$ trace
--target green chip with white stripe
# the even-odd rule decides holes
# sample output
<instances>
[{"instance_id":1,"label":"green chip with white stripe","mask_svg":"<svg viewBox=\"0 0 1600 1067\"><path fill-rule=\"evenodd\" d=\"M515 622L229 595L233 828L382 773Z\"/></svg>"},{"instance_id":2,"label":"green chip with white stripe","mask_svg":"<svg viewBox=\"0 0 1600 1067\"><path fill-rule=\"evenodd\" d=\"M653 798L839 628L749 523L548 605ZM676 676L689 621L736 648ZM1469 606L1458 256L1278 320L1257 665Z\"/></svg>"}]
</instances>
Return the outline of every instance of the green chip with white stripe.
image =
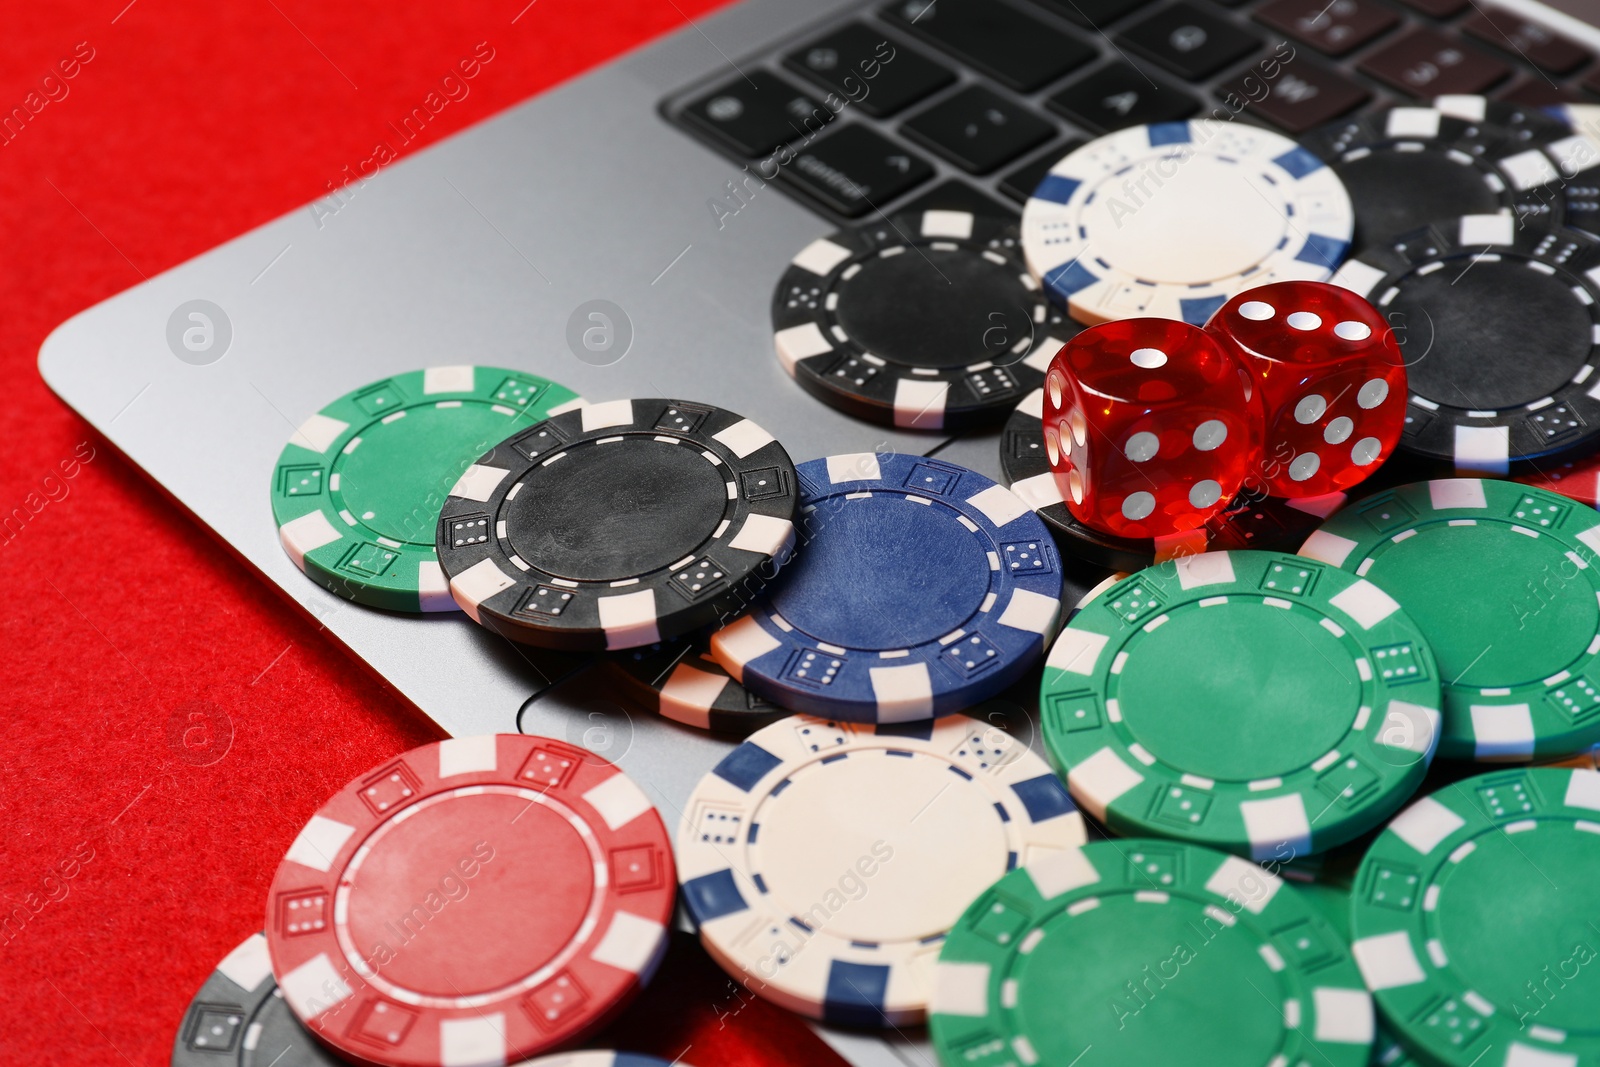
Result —
<instances>
[{"instance_id":1,"label":"green chip with white stripe","mask_svg":"<svg viewBox=\"0 0 1600 1067\"><path fill-rule=\"evenodd\" d=\"M1352 909L1353 954L1385 1024L1422 1062L1439 1067L1582 1067L1600 1062L1600 961L1595 881L1600 872L1600 773L1573 768L1509 768L1454 783L1410 805L1374 840L1357 873Z\"/></svg>"},{"instance_id":2,"label":"green chip with white stripe","mask_svg":"<svg viewBox=\"0 0 1600 1067\"><path fill-rule=\"evenodd\" d=\"M937 961L929 1019L930 1039L946 1067L1144 1067L1175 1063L1190 1067L1366 1067L1374 1036L1374 1010L1346 941L1292 885L1245 859L1182 842L1127 838L1043 853L1005 875L974 901L947 935Z\"/></svg>"},{"instance_id":3,"label":"green chip with white stripe","mask_svg":"<svg viewBox=\"0 0 1600 1067\"><path fill-rule=\"evenodd\" d=\"M1416 620L1436 654L1443 686L1442 758L1522 762L1573 754L1600 742L1600 517L1594 509L1557 494L1514 482L1472 479L1444 479L1405 485L1373 495L1338 512L1300 547L1301 554L1362 576L1389 593Z\"/></svg>"},{"instance_id":4,"label":"green chip with white stripe","mask_svg":"<svg viewBox=\"0 0 1600 1067\"><path fill-rule=\"evenodd\" d=\"M481 455L507 437L581 401L571 390L541 377L498 367L460 365L431 367L386 378L342 396L300 424L278 458L270 487L273 511L284 550L306 575L345 599L407 613L457 610L435 552L436 528L441 508L457 479Z\"/></svg>"},{"instance_id":5,"label":"green chip with white stripe","mask_svg":"<svg viewBox=\"0 0 1600 1067\"><path fill-rule=\"evenodd\" d=\"M1121 834L1169 837L1281 863L1344 843L1380 824L1414 793L1435 754L1441 685L1434 657L1418 626L1385 590L1337 568L1293 555L1243 551L1203 553L1149 568L1112 586L1075 615L1051 649L1041 687L1044 738L1080 806Z\"/></svg>"}]
</instances>

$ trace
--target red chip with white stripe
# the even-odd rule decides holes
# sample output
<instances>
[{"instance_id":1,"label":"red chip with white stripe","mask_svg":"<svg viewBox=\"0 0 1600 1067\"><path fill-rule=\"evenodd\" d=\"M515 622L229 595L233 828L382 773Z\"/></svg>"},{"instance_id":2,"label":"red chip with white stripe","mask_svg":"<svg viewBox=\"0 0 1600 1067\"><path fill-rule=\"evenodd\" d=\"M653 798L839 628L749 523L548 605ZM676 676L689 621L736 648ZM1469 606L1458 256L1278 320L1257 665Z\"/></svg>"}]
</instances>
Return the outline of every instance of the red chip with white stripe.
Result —
<instances>
[{"instance_id":1,"label":"red chip with white stripe","mask_svg":"<svg viewBox=\"0 0 1600 1067\"><path fill-rule=\"evenodd\" d=\"M302 830L279 867L270 890L266 931L274 972L290 1008L317 1036L347 1056L391 1067L500 1065L559 1047L598 1027L649 979L664 952L676 883L669 837L653 805L637 785L608 761L559 741L520 734L450 739L410 751L354 781L329 800Z\"/></svg>"},{"instance_id":2,"label":"red chip with white stripe","mask_svg":"<svg viewBox=\"0 0 1600 1067\"><path fill-rule=\"evenodd\" d=\"M1561 463L1544 460L1534 462L1534 471L1516 476L1517 481L1553 492L1596 507L1600 507L1600 457L1589 456L1571 462Z\"/></svg>"}]
</instances>

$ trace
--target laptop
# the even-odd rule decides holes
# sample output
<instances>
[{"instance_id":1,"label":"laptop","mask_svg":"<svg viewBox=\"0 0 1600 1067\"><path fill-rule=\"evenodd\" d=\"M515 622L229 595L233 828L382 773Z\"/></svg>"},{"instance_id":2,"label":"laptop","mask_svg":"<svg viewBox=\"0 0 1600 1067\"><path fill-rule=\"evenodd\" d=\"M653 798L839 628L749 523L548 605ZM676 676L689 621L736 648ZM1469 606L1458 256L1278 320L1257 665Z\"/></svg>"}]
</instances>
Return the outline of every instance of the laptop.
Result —
<instances>
[{"instance_id":1,"label":"laptop","mask_svg":"<svg viewBox=\"0 0 1600 1067\"><path fill-rule=\"evenodd\" d=\"M887 429L846 417L803 393L775 359L769 309L773 287L791 257L812 240L846 223L930 208L1015 213L1053 161L1084 140L1123 125L1188 118L1249 100L1239 118L1294 135L1343 115L1444 94L1481 92L1531 105L1600 98L1600 6L1593 0L1391 0L810 0L745 0L370 175L71 318L44 342L39 369L50 387L183 506L397 691L452 735L520 731L562 737L621 764L675 826L692 785L734 744L631 706L599 658L548 654L512 645L454 612L413 617L353 606L305 578L281 548L267 493L276 458L292 430L329 400L393 373L432 365L483 364L518 368L560 381L590 400L653 396L694 399L748 415L779 438L795 460L882 449L938 455L999 479L998 431L953 435ZM931 1066L935 1058L917 1033L856 1034L819 1026L820 1035L857 1067ZM1067 604L1103 575L1069 575Z\"/></svg>"}]
</instances>

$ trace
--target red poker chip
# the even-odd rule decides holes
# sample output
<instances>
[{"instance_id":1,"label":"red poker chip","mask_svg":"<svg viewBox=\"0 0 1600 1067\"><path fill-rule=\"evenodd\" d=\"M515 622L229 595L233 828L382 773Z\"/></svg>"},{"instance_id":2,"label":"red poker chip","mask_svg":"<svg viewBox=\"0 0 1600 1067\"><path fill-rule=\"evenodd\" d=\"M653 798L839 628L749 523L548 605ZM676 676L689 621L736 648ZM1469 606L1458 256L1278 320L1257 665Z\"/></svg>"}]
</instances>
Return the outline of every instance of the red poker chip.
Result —
<instances>
[{"instance_id":1,"label":"red poker chip","mask_svg":"<svg viewBox=\"0 0 1600 1067\"><path fill-rule=\"evenodd\" d=\"M653 805L639 787L611 763L559 741L520 734L450 739L410 751L346 786L323 806L300 833L276 872L268 901L266 932L274 973L290 1009L320 1038L346 1056L393 1067L495 1066L552 1050L597 1028L650 978L664 951L677 887L669 836Z\"/></svg>"},{"instance_id":2,"label":"red poker chip","mask_svg":"<svg viewBox=\"0 0 1600 1067\"><path fill-rule=\"evenodd\" d=\"M1516 481L1557 493L1590 505L1600 507L1600 457L1592 456L1566 463L1538 462L1537 472L1516 476Z\"/></svg>"}]
</instances>

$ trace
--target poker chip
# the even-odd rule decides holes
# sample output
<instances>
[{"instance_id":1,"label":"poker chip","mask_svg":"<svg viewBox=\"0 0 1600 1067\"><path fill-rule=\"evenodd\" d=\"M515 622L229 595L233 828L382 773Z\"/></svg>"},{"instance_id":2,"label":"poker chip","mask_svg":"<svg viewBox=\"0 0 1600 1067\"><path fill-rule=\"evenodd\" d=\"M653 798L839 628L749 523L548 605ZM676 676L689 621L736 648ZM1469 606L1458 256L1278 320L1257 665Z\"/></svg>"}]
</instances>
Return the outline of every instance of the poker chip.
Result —
<instances>
[{"instance_id":1,"label":"poker chip","mask_svg":"<svg viewBox=\"0 0 1600 1067\"><path fill-rule=\"evenodd\" d=\"M1137 315L1179 319L1199 327L1239 289L1281 280L1326 280L1345 257L1354 218L1350 201L1338 177L1317 158L1290 139L1261 128L1208 120L1129 127L1090 141L1055 164L1027 202L1022 220L1022 241L1029 268L1052 297L1080 322L1091 325Z\"/></svg>"},{"instance_id":2,"label":"poker chip","mask_svg":"<svg viewBox=\"0 0 1600 1067\"><path fill-rule=\"evenodd\" d=\"M1134 839L1097 842L1040 859L1007 874L974 901L948 935L939 956L929 1022L931 1041L942 1063L981 1067L1086 1063L1086 1049L1099 1067L1134 1067L1175 1062L1202 1067L1248 1064L1316 1064L1325 1067L1365 1067L1374 1036L1373 1006L1346 944L1294 887L1248 861L1181 841Z\"/></svg>"},{"instance_id":3,"label":"poker chip","mask_svg":"<svg viewBox=\"0 0 1600 1067\"><path fill-rule=\"evenodd\" d=\"M1511 461L1590 447L1600 440L1600 379L1591 380L1600 356L1600 239L1566 228L1547 230L1523 228L1509 215L1472 215L1403 234L1392 246L1370 249L1345 264L1333 280L1367 298L1392 323L1407 369L1409 396L1401 447L1425 456L1453 461L1458 468L1505 473Z\"/></svg>"},{"instance_id":4,"label":"poker chip","mask_svg":"<svg viewBox=\"0 0 1600 1067\"><path fill-rule=\"evenodd\" d=\"M1000 467L1010 489L1046 523L1064 554L1103 567L1135 571L1158 561L1214 549L1291 547L1298 544L1344 501L1344 493L1296 500L1265 497L1248 488L1201 529L1151 539L1123 537L1101 531L1078 521L1067 506L1050 465L1043 438L1043 389L1036 389L1025 397L1008 418L1000 439Z\"/></svg>"},{"instance_id":5,"label":"poker chip","mask_svg":"<svg viewBox=\"0 0 1600 1067\"><path fill-rule=\"evenodd\" d=\"M826 403L859 418L909 429L959 429L996 419L1025 392L1041 385L1050 359L1060 346L1062 326L1022 260L1016 225L1005 219L955 211L926 211L846 229L812 242L797 254L777 284L772 305L775 347L781 363L803 388Z\"/></svg>"},{"instance_id":6,"label":"poker chip","mask_svg":"<svg viewBox=\"0 0 1600 1067\"><path fill-rule=\"evenodd\" d=\"M699 782L685 805L676 843L683 898L709 954L753 991L790 1010L834 1023L873 1026L918 1024L925 1014L940 940L973 898L1014 866L1059 854L1085 842L1084 820L1045 761L1007 733L963 714L932 721L869 727L798 715L778 721L748 738Z\"/></svg>"},{"instance_id":7,"label":"poker chip","mask_svg":"<svg viewBox=\"0 0 1600 1067\"><path fill-rule=\"evenodd\" d=\"M1333 927L1347 943L1350 939L1350 886L1318 881L1298 882L1294 883L1304 899Z\"/></svg>"},{"instance_id":8,"label":"poker chip","mask_svg":"<svg viewBox=\"0 0 1600 1067\"><path fill-rule=\"evenodd\" d=\"M348 1056L393 1067L485 1067L553 1050L600 1026L649 979L664 953L675 894L674 866L666 829L644 792L606 760L559 741L535 736L491 735L450 739L409 751L351 783L322 806L294 841L271 883L266 934L272 965L288 1005L320 1038Z\"/></svg>"},{"instance_id":9,"label":"poker chip","mask_svg":"<svg viewBox=\"0 0 1600 1067\"><path fill-rule=\"evenodd\" d=\"M766 699L793 710L858 722L898 722L924 719L966 708L1007 688L1038 658L1059 621L1062 572L1055 546L1042 522L1011 491L964 467L915 455L863 452L810 461L799 465L801 549L767 599L711 636L712 653L734 679Z\"/></svg>"},{"instance_id":10,"label":"poker chip","mask_svg":"<svg viewBox=\"0 0 1600 1067\"><path fill-rule=\"evenodd\" d=\"M1593 879L1600 866L1600 774L1586 770L1526 768L1487 774L1455 783L1411 805L1373 842L1358 871L1352 909L1353 953L1386 1026L1423 1061L1445 1067L1589 1064L1600 1060L1600 1030L1595 1017L1595 979L1583 967L1592 960Z\"/></svg>"},{"instance_id":11,"label":"poker chip","mask_svg":"<svg viewBox=\"0 0 1600 1067\"><path fill-rule=\"evenodd\" d=\"M506 437L582 401L564 386L523 372L486 366L441 366L400 374L365 386L330 403L298 427L279 456L272 479L272 508L283 548L303 573L340 596L370 606L408 612L456 611L436 555L435 533L440 507L451 487L477 456Z\"/></svg>"},{"instance_id":12,"label":"poker chip","mask_svg":"<svg viewBox=\"0 0 1600 1067\"><path fill-rule=\"evenodd\" d=\"M1535 470L1516 476L1516 481L1543 489L1595 507L1600 507L1600 457L1587 456L1570 462L1535 464Z\"/></svg>"},{"instance_id":13,"label":"poker chip","mask_svg":"<svg viewBox=\"0 0 1600 1067\"><path fill-rule=\"evenodd\" d=\"M773 704L742 687L710 654L708 639L698 634L617 653L607 661L638 699L667 719L702 729L743 736L791 713Z\"/></svg>"},{"instance_id":14,"label":"poker chip","mask_svg":"<svg viewBox=\"0 0 1600 1067\"><path fill-rule=\"evenodd\" d=\"M1126 572L1113 572L1086 591L1076 602L1072 607L1071 611L1075 613L1082 610L1088 605L1098 599L1103 594L1129 576Z\"/></svg>"},{"instance_id":15,"label":"poker chip","mask_svg":"<svg viewBox=\"0 0 1600 1067\"><path fill-rule=\"evenodd\" d=\"M594 404L558 414L500 443L465 470L445 501L438 529L438 555L454 598L476 622L506 637L548 647L574 650L645 646L708 625L741 609L786 558L794 541L795 471L782 445L756 423L726 410L673 400L637 399Z\"/></svg>"},{"instance_id":16,"label":"poker chip","mask_svg":"<svg viewBox=\"0 0 1600 1067\"><path fill-rule=\"evenodd\" d=\"M1424 1067L1421 1063L1406 1049L1380 1027L1376 1032L1371 1063L1373 1067Z\"/></svg>"},{"instance_id":17,"label":"poker chip","mask_svg":"<svg viewBox=\"0 0 1600 1067\"><path fill-rule=\"evenodd\" d=\"M1541 766L1557 766L1577 768L1595 771L1600 771L1600 743L1582 752L1575 755L1541 764Z\"/></svg>"},{"instance_id":18,"label":"poker chip","mask_svg":"<svg viewBox=\"0 0 1600 1067\"><path fill-rule=\"evenodd\" d=\"M1560 223L1558 200L1546 186L1559 176L1542 147L1566 134L1561 122L1536 110L1477 96L1438 97L1433 106L1399 106L1334 122L1303 137L1302 145L1327 163L1347 188L1355 213L1355 246L1358 251L1385 247L1399 235L1444 219L1505 212L1534 225Z\"/></svg>"},{"instance_id":19,"label":"poker chip","mask_svg":"<svg viewBox=\"0 0 1600 1067\"><path fill-rule=\"evenodd\" d=\"M1561 496L1508 481L1447 479L1406 485L1378 493L1337 513L1301 547L1301 555L1359 574L1394 598L1415 621L1437 658L1443 696L1440 754L1446 758L1518 762L1573 754L1600 741L1600 556L1600 515Z\"/></svg>"},{"instance_id":20,"label":"poker chip","mask_svg":"<svg viewBox=\"0 0 1600 1067\"><path fill-rule=\"evenodd\" d=\"M258 1064L274 1067L337 1067L344 1062L325 1050L290 1012L273 978L266 939L256 932L226 956L196 994L184 1016L176 1035L171 1060L172 1067L246 1067Z\"/></svg>"},{"instance_id":21,"label":"poker chip","mask_svg":"<svg viewBox=\"0 0 1600 1067\"><path fill-rule=\"evenodd\" d=\"M1165 836L1280 862L1327 850L1379 825L1413 794L1433 757L1439 722L1440 675L1419 626L1376 584L1294 556L1247 551L1203 553L1135 574L1106 592L1071 619L1049 653L1041 687L1041 721L1045 740L1078 803L1116 832Z\"/></svg>"},{"instance_id":22,"label":"poker chip","mask_svg":"<svg viewBox=\"0 0 1600 1067\"><path fill-rule=\"evenodd\" d=\"M1351 885L1321 881L1297 882L1293 884L1301 895L1337 932L1347 945L1351 940ZM1371 1067L1420 1067L1419 1063L1379 1023L1375 1028Z\"/></svg>"},{"instance_id":23,"label":"poker chip","mask_svg":"<svg viewBox=\"0 0 1600 1067\"><path fill-rule=\"evenodd\" d=\"M1547 109L1556 117L1566 123L1569 128L1565 135L1551 141L1544 148L1562 179L1552 185L1552 191L1559 193L1563 221L1567 226L1600 236L1600 106L1585 104L1564 104Z\"/></svg>"}]
</instances>

